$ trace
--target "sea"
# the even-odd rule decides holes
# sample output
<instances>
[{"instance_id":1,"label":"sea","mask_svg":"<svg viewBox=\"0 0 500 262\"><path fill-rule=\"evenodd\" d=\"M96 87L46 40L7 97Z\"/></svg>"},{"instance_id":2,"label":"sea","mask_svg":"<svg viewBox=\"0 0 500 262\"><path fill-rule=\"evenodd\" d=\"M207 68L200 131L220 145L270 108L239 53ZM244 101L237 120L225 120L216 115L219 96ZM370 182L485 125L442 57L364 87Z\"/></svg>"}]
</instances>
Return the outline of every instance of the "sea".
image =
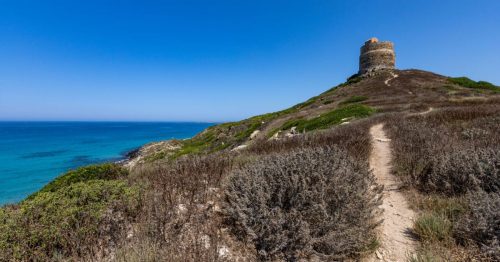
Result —
<instances>
[{"instance_id":1,"label":"sea","mask_svg":"<svg viewBox=\"0 0 500 262\"><path fill-rule=\"evenodd\" d=\"M147 143L171 139L185 139L193 136L209 126L213 123L157 122L21 122L0 122L0 206L18 202L41 188L56 177L72 169L91 164L119 161L125 159L127 153Z\"/></svg>"}]
</instances>

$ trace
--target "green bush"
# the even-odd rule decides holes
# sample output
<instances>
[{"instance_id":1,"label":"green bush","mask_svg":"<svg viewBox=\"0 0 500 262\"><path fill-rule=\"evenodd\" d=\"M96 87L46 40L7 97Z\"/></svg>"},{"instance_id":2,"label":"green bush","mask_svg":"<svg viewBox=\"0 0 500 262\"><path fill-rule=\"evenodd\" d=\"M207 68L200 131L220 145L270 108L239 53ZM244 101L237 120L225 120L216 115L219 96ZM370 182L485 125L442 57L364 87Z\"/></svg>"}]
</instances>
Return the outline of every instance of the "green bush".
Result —
<instances>
[{"instance_id":1,"label":"green bush","mask_svg":"<svg viewBox=\"0 0 500 262\"><path fill-rule=\"evenodd\" d=\"M58 177L45 186L39 191L27 198L30 199L36 195L43 192L53 192L70 185L79 182L83 182L93 180L111 180L127 176L127 171L121 167L115 164L107 163L109 164L93 165L79 168L75 170L70 171L63 175Z\"/></svg>"},{"instance_id":2,"label":"green bush","mask_svg":"<svg viewBox=\"0 0 500 262\"><path fill-rule=\"evenodd\" d=\"M340 104L345 104L356 103L364 101L368 99L368 97L364 96L351 96L351 97L341 102Z\"/></svg>"},{"instance_id":3,"label":"green bush","mask_svg":"<svg viewBox=\"0 0 500 262\"><path fill-rule=\"evenodd\" d=\"M124 232L125 220L134 215L138 208L139 190L134 187L130 187L125 180L109 178L123 176L127 172L116 166L106 164L71 171L55 180L56 182L17 205L0 208L0 261L10 261L15 260L28 261L33 259L49 261L57 257L80 257L91 256L110 245L115 244L121 240L120 234ZM97 240L102 241L97 246ZM82 177L77 177L79 173Z\"/></svg>"},{"instance_id":4,"label":"green bush","mask_svg":"<svg viewBox=\"0 0 500 262\"><path fill-rule=\"evenodd\" d=\"M484 81L479 81L477 82L466 77L457 77L455 78L448 78L448 81L454 84L469 88L481 89L485 89L497 91L500 91L500 88L488 82Z\"/></svg>"},{"instance_id":5,"label":"green bush","mask_svg":"<svg viewBox=\"0 0 500 262\"><path fill-rule=\"evenodd\" d=\"M310 131L320 129L325 129L337 124L341 123L343 119L350 118L360 118L369 116L373 114L375 110L369 106L357 104L353 104L333 110L318 117L309 120L305 119L297 119L288 121L279 129L286 130L296 126L296 130L300 132L305 131Z\"/></svg>"}]
</instances>

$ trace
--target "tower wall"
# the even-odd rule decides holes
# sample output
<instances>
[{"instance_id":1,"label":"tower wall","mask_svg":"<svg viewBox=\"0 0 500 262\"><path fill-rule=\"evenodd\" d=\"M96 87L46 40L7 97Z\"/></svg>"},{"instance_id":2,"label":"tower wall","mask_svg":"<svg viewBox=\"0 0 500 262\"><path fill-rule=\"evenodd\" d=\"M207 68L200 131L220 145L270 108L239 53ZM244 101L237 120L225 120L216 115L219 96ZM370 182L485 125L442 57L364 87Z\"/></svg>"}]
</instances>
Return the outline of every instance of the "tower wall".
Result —
<instances>
[{"instance_id":1,"label":"tower wall","mask_svg":"<svg viewBox=\"0 0 500 262\"><path fill-rule=\"evenodd\" d=\"M395 69L395 57L394 46L392 42L379 42L374 37L366 42L361 48L360 52L359 67L359 74L364 74L378 70L383 69Z\"/></svg>"}]
</instances>

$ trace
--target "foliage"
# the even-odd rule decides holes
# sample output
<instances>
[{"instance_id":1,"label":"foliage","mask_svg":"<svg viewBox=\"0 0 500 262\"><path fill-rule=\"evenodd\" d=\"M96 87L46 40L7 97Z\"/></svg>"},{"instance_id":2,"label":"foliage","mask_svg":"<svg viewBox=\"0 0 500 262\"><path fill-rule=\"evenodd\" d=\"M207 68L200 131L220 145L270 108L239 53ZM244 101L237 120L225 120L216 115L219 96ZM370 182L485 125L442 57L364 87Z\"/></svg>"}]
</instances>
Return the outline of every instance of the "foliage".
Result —
<instances>
[{"instance_id":1,"label":"foliage","mask_svg":"<svg viewBox=\"0 0 500 262\"><path fill-rule=\"evenodd\" d=\"M346 82L340 84L336 86L331 88L323 93L324 94L332 92L337 89L342 87L351 85L360 82L364 79L363 77L358 75L359 74L353 74L353 75L349 77L346 81Z\"/></svg>"},{"instance_id":2,"label":"foliage","mask_svg":"<svg viewBox=\"0 0 500 262\"><path fill-rule=\"evenodd\" d=\"M356 103L364 101L368 99L368 97L364 96L351 96L351 97L341 102L340 104L345 104Z\"/></svg>"},{"instance_id":3,"label":"foliage","mask_svg":"<svg viewBox=\"0 0 500 262\"><path fill-rule=\"evenodd\" d=\"M132 175L137 182L145 185L145 190L140 211L135 226L136 230L133 238L117 250L117 261L226 261L218 255L218 240L220 236L221 226L215 212L215 204L220 191L221 181L234 165L234 154L225 154L220 152L206 155L187 155L167 163L163 163L148 166L141 170L137 170Z\"/></svg>"},{"instance_id":4,"label":"foliage","mask_svg":"<svg viewBox=\"0 0 500 262\"><path fill-rule=\"evenodd\" d=\"M29 200L40 193L47 192L54 192L60 189L68 186L75 183L80 182L84 182L92 180L112 180L127 176L127 171L115 164L102 164L100 165L92 165L84 167L79 168L75 170L70 171L63 175L58 177L45 186L40 190L28 198Z\"/></svg>"},{"instance_id":5,"label":"foliage","mask_svg":"<svg viewBox=\"0 0 500 262\"><path fill-rule=\"evenodd\" d=\"M448 78L448 81L454 84L456 84L464 87L478 89L486 89L496 91L500 91L500 88L488 82L484 81L479 81L477 82L470 79L466 77L457 77L455 78Z\"/></svg>"},{"instance_id":6,"label":"foliage","mask_svg":"<svg viewBox=\"0 0 500 262\"><path fill-rule=\"evenodd\" d=\"M498 192L492 193L487 193L483 191L478 191L467 195L467 199L469 211L458 223L454 231L456 237L461 241L467 243L467 241L471 240L478 244L487 256L496 261L500 260L500 195Z\"/></svg>"},{"instance_id":7,"label":"foliage","mask_svg":"<svg viewBox=\"0 0 500 262\"><path fill-rule=\"evenodd\" d=\"M259 155L263 155L275 153L284 153L302 148L312 148L324 145L335 146L340 148L358 161L362 162L366 162L371 150L371 138L368 131L374 120L368 118L345 125L340 125L324 130L302 134L287 138L275 140L276 139L265 139L257 140L247 148L247 152Z\"/></svg>"},{"instance_id":8,"label":"foliage","mask_svg":"<svg viewBox=\"0 0 500 262\"><path fill-rule=\"evenodd\" d=\"M442 241L449 240L451 236L452 223L444 216L439 214L433 213L425 213L416 219L414 227L415 233L419 236L422 241L431 242Z\"/></svg>"},{"instance_id":9,"label":"foliage","mask_svg":"<svg viewBox=\"0 0 500 262\"><path fill-rule=\"evenodd\" d=\"M288 121L282 125L281 130L286 130L295 127L299 132L304 131L310 131L320 129L324 129L340 123L345 119L354 118L361 118L369 116L375 112L375 110L368 106L356 104L350 105L333 110L318 117L310 119L296 119Z\"/></svg>"},{"instance_id":10,"label":"foliage","mask_svg":"<svg viewBox=\"0 0 500 262\"><path fill-rule=\"evenodd\" d=\"M443 261L448 261L449 257L458 256L455 261L468 261L480 259L487 261L497 261L499 257L499 232L499 196L500 138L498 130L500 108L496 99L478 101L473 104L465 103L440 109L424 115L414 115L406 117L389 117L387 127L391 137L394 154L394 171L402 180L408 188L416 189L415 197L411 198L422 213L414 225L414 229L422 239L431 244L424 244L424 251L427 247L434 254L450 253L445 256L438 256ZM430 253L423 253L422 261Z\"/></svg>"},{"instance_id":11,"label":"foliage","mask_svg":"<svg viewBox=\"0 0 500 262\"><path fill-rule=\"evenodd\" d=\"M375 225L373 212L378 203L377 192L373 177L366 165L357 163L343 152L333 147L318 147L267 156L233 173L229 180L225 193L227 223L231 225L236 236L243 237L253 242L261 259L281 259L292 260L314 254L329 259L339 259L355 256L373 242Z\"/></svg>"},{"instance_id":12,"label":"foliage","mask_svg":"<svg viewBox=\"0 0 500 262\"><path fill-rule=\"evenodd\" d=\"M480 190L484 190L487 192L500 192L500 148L483 148L478 149L461 149L444 154L431 156L428 164L423 170L419 177L418 185L421 190L427 192L436 192L443 193L447 195L462 195L468 192Z\"/></svg>"},{"instance_id":13,"label":"foliage","mask_svg":"<svg viewBox=\"0 0 500 262\"><path fill-rule=\"evenodd\" d=\"M119 241L125 225L123 220L134 215L138 206L139 192L137 188L130 187L126 181L119 179L110 179L110 173L122 175L126 172L115 166L109 165L102 166L93 166L72 171L63 176L49 187L33 195L17 206L8 206L0 209L0 249L7 251L0 254L0 260L29 260L35 257L41 260L52 260L55 255L65 257L95 255L103 250L96 250L95 244L98 239L104 245L110 245ZM83 178L76 178L77 174L81 174Z\"/></svg>"}]
</instances>

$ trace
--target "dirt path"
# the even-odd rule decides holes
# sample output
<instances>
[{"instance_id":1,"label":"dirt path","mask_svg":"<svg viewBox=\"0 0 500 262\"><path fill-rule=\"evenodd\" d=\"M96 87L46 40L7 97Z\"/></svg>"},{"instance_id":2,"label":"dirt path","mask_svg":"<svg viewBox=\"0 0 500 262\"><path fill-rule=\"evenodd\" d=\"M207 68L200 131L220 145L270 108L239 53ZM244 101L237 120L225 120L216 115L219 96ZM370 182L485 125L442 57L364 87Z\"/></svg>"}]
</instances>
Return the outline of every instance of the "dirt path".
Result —
<instances>
[{"instance_id":1,"label":"dirt path","mask_svg":"<svg viewBox=\"0 0 500 262\"><path fill-rule=\"evenodd\" d=\"M370 167L373 171L378 183L384 186L383 196L382 213L383 222L379 229L379 235L381 246L376 252L375 256L368 261L393 261L402 262L407 261L408 255L413 253L415 249L416 243L409 233L413 224L414 212L409 209L407 202L403 195L399 189L400 184L395 176L391 174L390 170L391 166L391 160L390 139L387 138L383 129L383 124L377 124L370 129L370 133L372 137L373 148L370 158Z\"/></svg>"},{"instance_id":2,"label":"dirt path","mask_svg":"<svg viewBox=\"0 0 500 262\"><path fill-rule=\"evenodd\" d=\"M421 112L411 113L407 114L410 116L413 116L424 115L428 114L434 111L434 108L432 107L430 107L426 110Z\"/></svg>"},{"instance_id":3,"label":"dirt path","mask_svg":"<svg viewBox=\"0 0 500 262\"><path fill-rule=\"evenodd\" d=\"M390 83L388 83L399 76L400 75L398 75L391 71L390 73L391 75L391 77L390 77L386 80L383 82L388 86L390 86Z\"/></svg>"}]
</instances>

